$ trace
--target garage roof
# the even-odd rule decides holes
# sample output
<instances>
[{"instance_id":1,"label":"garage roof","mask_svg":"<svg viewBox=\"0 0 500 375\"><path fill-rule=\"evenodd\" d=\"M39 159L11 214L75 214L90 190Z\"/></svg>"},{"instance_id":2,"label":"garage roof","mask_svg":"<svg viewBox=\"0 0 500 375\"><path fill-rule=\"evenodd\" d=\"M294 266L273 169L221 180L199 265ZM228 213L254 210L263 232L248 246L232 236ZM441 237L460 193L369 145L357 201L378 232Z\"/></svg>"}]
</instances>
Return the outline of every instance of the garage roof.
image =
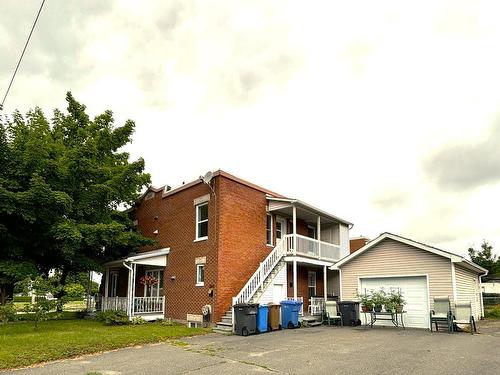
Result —
<instances>
[{"instance_id":1,"label":"garage roof","mask_svg":"<svg viewBox=\"0 0 500 375\"><path fill-rule=\"evenodd\" d=\"M380 236L369 242L363 247L340 260L330 268L335 269L340 268L345 264L349 262L353 259L361 255L366 251L386 239L391 239L432 253L449 259L454 263L458 263L464 267L482 274L487 275L488 270L459 255L419 242L397 235L387 232L380 234Z\"/></svg>"}]
</instances>

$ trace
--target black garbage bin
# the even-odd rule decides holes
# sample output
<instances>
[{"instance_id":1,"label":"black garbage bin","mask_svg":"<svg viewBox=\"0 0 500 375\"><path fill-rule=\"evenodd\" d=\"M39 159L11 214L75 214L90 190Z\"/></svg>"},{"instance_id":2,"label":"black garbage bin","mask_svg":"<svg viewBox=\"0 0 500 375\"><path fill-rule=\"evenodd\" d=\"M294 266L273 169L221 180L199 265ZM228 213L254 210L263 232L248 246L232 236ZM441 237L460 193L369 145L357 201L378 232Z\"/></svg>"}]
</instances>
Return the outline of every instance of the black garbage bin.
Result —
<instances>
[{"instance_id":1,"label":"black garbage bin","mask_svg":"<svg viewBox=\"0 0 500 375\"><path fill-rule=\"evenodd\" d=\"M359 315L359 302L351 301L342 301L337 303L342 317L342 322L343 326L357 326L361 324L361 321Z\"/></svg>"},{"instance_id":2,"label":"black garbage bin","mask_svg":"<svg viewBox=\"0 0 500 375\"><path fill-rule=\"evenodd\" d=\"M247 335L256 333L257 316L258 308L259 304L245 303L240 303L233 306L234 310L235 328L235 333L238 335L247 336Z\"/></svg>"}]
</instances>

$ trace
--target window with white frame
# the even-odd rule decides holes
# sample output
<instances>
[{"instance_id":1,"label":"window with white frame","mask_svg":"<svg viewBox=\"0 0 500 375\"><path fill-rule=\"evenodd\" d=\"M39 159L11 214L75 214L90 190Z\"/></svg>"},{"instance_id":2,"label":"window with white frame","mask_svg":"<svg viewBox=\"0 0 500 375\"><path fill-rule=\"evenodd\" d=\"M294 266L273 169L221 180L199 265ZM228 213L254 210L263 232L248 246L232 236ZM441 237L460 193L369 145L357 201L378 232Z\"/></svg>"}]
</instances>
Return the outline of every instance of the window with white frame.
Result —
<instances>
[{"instance_id":1,"label":"window with white frame","mask_svg":"<svg viewBox=\"0 0 500 375\"><path fill-rule=\"evenodd\" d=\"M204 270L205 264L197 264L196 267L196 286L204 286Z\"/></svg>"},{"instance_id":2,"label":"window with white frame","mask_svg":"<svg viewBox=\"0 0 500 375\"><path fill-rule=\"evenodd\" d=\"M309 297L312 297L316 295L316 272L314 271L308 271L308 285Z\"/></svg>"},{"instance_id":3,"label":"window with white frame","mask_svg":"<svg viewBox=\"0 0 500 375\"><path fill-rule=\"evenodd\" d=\"M150 282L144 284L144 297L160 297L162 294L163 283L162 276L163 273L161 269L156 269L152 270L145 270L145 276L149 278Z\"/></svg>"},{"instance_id":4,"label":"window with white frame","mask_svg":"<svg viewBox=\"0 0 500 375\"><path fill-rule=\"evenodd\" d=\"M196 240L207 239L208 237L208 202L196 205Z\"/></svg>"},{"instance_id":5,"label":"window with white frame","mask_svg":"<svg viewBox=\"0 0 500 375\"><path fill-rule=\"evenodd\" d=\"M272 216L269 214L267 214L266 233L266 244L272 246Z\"/></svg>"}]
</instances>

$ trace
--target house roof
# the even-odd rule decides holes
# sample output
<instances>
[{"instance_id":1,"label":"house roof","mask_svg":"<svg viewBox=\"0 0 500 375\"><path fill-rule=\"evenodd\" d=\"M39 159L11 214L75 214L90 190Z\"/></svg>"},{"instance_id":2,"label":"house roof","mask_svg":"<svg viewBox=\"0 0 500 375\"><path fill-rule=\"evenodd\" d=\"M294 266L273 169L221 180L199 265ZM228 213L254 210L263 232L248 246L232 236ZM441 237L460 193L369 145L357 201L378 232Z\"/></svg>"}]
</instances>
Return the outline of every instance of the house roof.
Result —
<instances>
[{"instance_id":1,"label":"house roof","mask_svg":"<svg viewBox=\"0 0 500 375\"><path fill-rule=\"evenodd\" d=\"M379 243L386 239L391 239L417 248L449 259L454 263L458 263L464 267L485 275L489 272L487 270L460 255L425 244L411 239L390 233L385 232L358 250L338 261L332 268L340 268L347 263L363 254L365 252Z\"/></svg>"},{"instance_id":2,"label":"house roof","mask_svg":"<svg viewBox=\"0 0 500 375\"><path fill-rule=\"evenodd\" d=\"M269 201L289 203L290 205L295 204L296 206L320 215L345 224L350 226L354 225L350 222L313 206L297 199L276 197L268 196L267 199Z\"/></svg>"},{"instance_id":3,"label":"house roof","mask_svg":"<svg viewBox=\"0 0 500 375\"><path fill-rule=\"evenodd\" d=\"M220 176L224 177L254 189L275 197L280 197L284 198L284 196L255 184L240 178L220 169L212 173L213 177ZM161 187L157 187L151 186L139 197L138 201L142 200L146 195L150 191L158 192L163 191L162 197L170 196L188 188L199 184L204 182L199 178L184 184L178 187L168 191L165 191L165 185Z\"/></svg>"}]
</instances>

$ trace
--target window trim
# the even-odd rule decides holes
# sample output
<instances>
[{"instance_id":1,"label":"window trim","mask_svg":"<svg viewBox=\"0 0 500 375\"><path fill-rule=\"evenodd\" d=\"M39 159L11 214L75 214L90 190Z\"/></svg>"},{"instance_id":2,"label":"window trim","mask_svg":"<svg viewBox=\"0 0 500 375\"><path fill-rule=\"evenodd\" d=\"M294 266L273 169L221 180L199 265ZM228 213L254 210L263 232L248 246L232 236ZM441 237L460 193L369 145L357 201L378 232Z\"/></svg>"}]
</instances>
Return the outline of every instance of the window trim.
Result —
<instances>
[{"instance_id":1,"label":"window trim","mask_svg":"<svg viewBox=\"0 0 500 375\"><path fill-rule=\"evenodd\" d=\"M314 288L314 295L316 295L317 291L317 275L316 271L308 271L308 293L311 288ZM314 273L314 285L310 285L310 276L313 275ZM311 296L312 295L308 296L311 297Z\"/></svg>"},{"instance_id":2,"label":"window trim","mask_svg":"<svg viewBox=\"0 0 500 375\"><path fill-rule=\"evenodd\" d=\"M163 289L162 281L163 283L162 276L163 269L159 268L156 268L152 269L146 269L144 272L144 276L148 276L148 274L158 279L159 283L155 285L157 290L156 296L154 296L150 293L152 295L148 296L149 297L160 297L160 289ZM152 289L153 291L153 286L149 286L145 285L144 286L143 296L146 297L148 293L147 294L148 288L151 293ZM158 277L155 276L157 275Z\"/></svg>"},{"instance_id":3,"label":"window trim","mask_svg":"<svg viewBox=\"0 0 500 375\"><path fill-rule=\"evenodd\" d=\"M266 245L269 246L273 246L273 218L271 214L269 213L267 213L266 220ZM269 216L270 218L270 227L268 230L267 224L267 220ZM269 241L268 243L267 234L269 231L270 235Z\"/></svg>"},{"instance_id":4,"label":"window trim","mask_svg":"<svg viewBox=\"0 0 500 375\"><path fill-rule=\"evenodd\" d=\"M208 225L209 220L208 213L208 201L195 205L196 216L195 229L195 238L194 242L202 241L208 239ZM207 219L199 221L199 211L200 207L207 205ZM202 237L199 237L199 224L206 222L207 222L207 235Z\"/></svg>"},{"instance_id":5,"label":"window trim","mask_svg":"<svg viewBox=\"0 0 500 375\"><path fill-rule=\"evenodd\" d=\"M205 263L198 263L200 264L196 264L196 282L195 286L204 286L204 278L205 272L204 267L205 269ZM200 272L200 268L203 268L203 281L199 281Z\"/></svg>"}]
</instances>

